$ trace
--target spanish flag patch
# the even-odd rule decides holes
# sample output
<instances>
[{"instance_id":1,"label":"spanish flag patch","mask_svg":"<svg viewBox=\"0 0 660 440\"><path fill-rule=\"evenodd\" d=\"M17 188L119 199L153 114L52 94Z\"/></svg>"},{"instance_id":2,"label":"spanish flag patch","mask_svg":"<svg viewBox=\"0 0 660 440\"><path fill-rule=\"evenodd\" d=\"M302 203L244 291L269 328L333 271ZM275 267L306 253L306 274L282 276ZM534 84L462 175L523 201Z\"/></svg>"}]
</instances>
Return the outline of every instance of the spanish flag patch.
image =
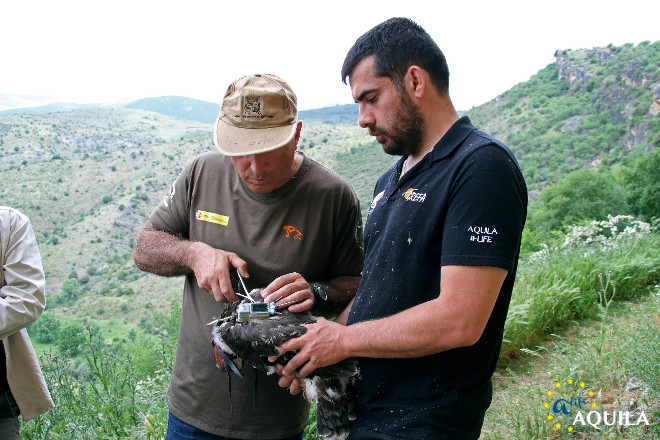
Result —
<instances>
[{"instance_id":1,"label":"spanish flag patch","mask_svg":"<svg viewBox=\"0 0 660 440\"><path fill-rule=\"evenodd\" d=\"M221 225L226 226L228 225L229 217L222 215L197 209L195 211L195 220L204 221L214 223Z\"/></svg>"}]
</instances>

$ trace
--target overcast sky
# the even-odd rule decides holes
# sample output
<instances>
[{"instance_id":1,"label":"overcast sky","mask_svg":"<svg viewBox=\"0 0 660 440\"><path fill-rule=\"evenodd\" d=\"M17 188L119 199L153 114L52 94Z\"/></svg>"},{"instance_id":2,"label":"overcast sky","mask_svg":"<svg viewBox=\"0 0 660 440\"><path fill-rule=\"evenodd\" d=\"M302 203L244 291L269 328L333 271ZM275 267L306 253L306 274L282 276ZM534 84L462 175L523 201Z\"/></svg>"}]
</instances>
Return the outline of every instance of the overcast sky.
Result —
<instances>
[{"instance_id":1,"label":"overcast sky","mask_svg":"<svg viewBox=\"0 0 660 440\"><path fill-rule=\"evenodd\" d=\"M444 52L450 68L450 94L457 108L464 111L488 101L552 63L554 51L660 40L660 1L525 0L407 1L308 1L146 0L79 1L67 0L0 0L0 93L51 97L59 101L81 103L105 103L176 94L219 103L230 81L247 73L274 73L286 79L297 92L300 110L353 102L348 87L341 82L340 71L345 54L358 36L391 16L408 16L426 29Z\"/></svg>"}]
</instances>

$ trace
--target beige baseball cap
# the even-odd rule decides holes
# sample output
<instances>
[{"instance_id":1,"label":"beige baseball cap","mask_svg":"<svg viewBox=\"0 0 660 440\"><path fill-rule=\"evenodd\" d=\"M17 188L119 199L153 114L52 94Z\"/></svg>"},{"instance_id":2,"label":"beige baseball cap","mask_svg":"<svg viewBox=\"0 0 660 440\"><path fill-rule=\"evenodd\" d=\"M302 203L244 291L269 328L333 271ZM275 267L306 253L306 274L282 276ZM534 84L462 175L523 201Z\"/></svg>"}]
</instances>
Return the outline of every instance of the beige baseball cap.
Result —
<instances>
[{"instance_id":1,"label":"beige baseball cap","mask_svg":"<svg viewBox=\"0 0 660 440\"><path fill-rule=\"evenodd\" d=\"M214 140L219 150L227 156L241 156L262 153L277 149L289 143L295 134L297 123L297 101L295 93L283 79L271 74L256 74L244 76L234 81L227 89L215 126Z\"/></svg>"}]
</instances>

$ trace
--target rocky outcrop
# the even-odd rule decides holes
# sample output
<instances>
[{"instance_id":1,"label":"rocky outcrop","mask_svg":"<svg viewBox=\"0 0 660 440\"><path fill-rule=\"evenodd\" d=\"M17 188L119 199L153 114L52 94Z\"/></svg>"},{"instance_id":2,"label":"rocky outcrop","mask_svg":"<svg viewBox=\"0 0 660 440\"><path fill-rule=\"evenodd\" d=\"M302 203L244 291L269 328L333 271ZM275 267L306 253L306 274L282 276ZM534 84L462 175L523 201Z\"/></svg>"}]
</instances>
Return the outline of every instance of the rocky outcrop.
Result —
<instances>
[{"instance_id":1,"label":"rocky outcrop","mask_svg":"<svg viewBox=\"0 0 660 440\"><path fill-rule=\"evenodd\" d=\"M652 102L649 112L654 116L657 116L660 112L660 83L656 83L650 87L653 93Z\"/></svg>"},{"instance_id":2,"label":"rocky outcrop","mask_svg":"<svg viewBox=\"0 0 660 440\"><path fill-rule=\"evenodd\" d=\"M566 80L569 86L572 86L574 83L579 82L586 85L593 78L594 74L580 67L575 64L567 51L556 51L554 55L555 57L560 79Z\"/></svg>"},{"instance_id":3,"label":"rocky outcrop","mask_svg":"<svg viewBox=\"0 0 660 440\"><path fill-rule=\"evenodd\" d=\"M574 118L568 121L562 126L561 131L562 133L566 133L568 131L575 131L582 122L581 118L577 117L579 118Z\"/></svg>"},{"instance_id":4,"label":"rocky outcrop","mask_svg":"<svg viewBox=\"0 0 660 440\"><path fill-rule=\"evenodd\" d=\"M628 62L624 67L622 71L621 77L624 82L628 85L634 87L639 88L644 86L654 79L650 73L638 73L638 66L630 62Z\"/></svg>"}]
</instances>

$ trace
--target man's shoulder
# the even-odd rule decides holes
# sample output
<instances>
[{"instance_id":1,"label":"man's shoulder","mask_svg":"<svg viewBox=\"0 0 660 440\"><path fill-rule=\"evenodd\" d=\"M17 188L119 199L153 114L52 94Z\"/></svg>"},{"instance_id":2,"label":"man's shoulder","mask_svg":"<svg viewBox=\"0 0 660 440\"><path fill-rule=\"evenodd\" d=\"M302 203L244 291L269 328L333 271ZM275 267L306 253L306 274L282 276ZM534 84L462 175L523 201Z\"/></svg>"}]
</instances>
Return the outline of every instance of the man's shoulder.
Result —
<instances>
[{"instance_id":1,"label":"man's shoulder","mask_svg":"<svg viewBox=\"0 0 660 440\"><path fill-rule=\"evenodd\" d=\"M218 163L220 164L231 163L231 160L226 156L219 152L215 151L209 151L197 155L188 160L188 163L209 163L213 164Z\"/></svg>"},{"instance_id":2,"label":"man's shoulder","mask_svg":"<svg viewBox=\"0 0 660 440\"><path fill-rule=\"evenodd\" d=\"M306 159L308 163L309 170L307 174L310 176L310 181L315 182L320 185L323 186L342 187L354 191L349 181L342 175L306 155Z\"/></svg>"},{"instance_id":3,"label":"man's shoulder","mask_svg":"<svg viewBox=\"0 0 660 440\"><path fill-rule=\"evenodd\" d=\"M230 158L219 152L213 151L209 151L195 156L187 160L184 166L184 171L191 173L199 173L208 168L219 169L230 167L233 167Z\"/></svg>"}]
</instances>

